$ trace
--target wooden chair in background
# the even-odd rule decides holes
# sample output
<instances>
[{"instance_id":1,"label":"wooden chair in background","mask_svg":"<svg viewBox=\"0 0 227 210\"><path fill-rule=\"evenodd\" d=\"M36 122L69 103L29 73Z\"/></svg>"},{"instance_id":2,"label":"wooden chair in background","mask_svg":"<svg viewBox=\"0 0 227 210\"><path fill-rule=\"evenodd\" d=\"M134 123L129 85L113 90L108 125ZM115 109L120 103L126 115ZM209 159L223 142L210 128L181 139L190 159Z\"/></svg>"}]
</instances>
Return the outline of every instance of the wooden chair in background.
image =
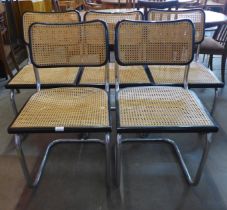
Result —
<instances>
[{"instance_id":1,"label":"wooden chair in background","mask_svg":"<svg viewBox=\"0 0 227 210\"><path fill-rule=\"evenodd\" d=\"M217 29L214 34L213 37L205 37L205 38L201 44L200 50L200 54L208 54L210 55L209 60L209 66L212 70L213 68L213 55L221 55L221 79L224 84L225 82L225 67L227 55L227 24L224 24Z\"/></svg>"}]
</instances>

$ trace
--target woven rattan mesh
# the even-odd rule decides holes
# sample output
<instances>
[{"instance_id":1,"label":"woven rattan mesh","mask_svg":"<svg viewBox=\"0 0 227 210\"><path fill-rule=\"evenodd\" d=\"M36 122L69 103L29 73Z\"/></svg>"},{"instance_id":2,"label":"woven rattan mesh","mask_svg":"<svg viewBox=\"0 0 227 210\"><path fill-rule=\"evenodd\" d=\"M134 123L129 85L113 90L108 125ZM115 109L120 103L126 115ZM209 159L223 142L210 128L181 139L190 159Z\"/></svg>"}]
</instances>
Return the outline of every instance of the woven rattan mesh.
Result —
<instances>
[{"instance_id":1,"label":"woven rattan mesh","mask_svg":"<svg viewBox=\"0 0 227 210\"><path fill-rule=\"evenodd\" d=\"M132 83L149 83L149 80L142 66L119 66L120 83L125 83L123 84ZM105 67L86 67L84 70L83 74L80 81L80 84L104 84L105 80ZM109 74L110 78L109 82L112 84L115 84L115 70L114 63L110 63L110 72Z\"/></svg>"},{"instance_id":2,"label":"woven rattan mesh","mask_svg":"<svg viewBox=\"0 0 227 210\"><path fill-rule=\"evenodd\" d=\"M183 84L185 70L185 66L164 66L166 65L159 66L155 65L153 66L149 66L152 76L156 84ZM188 79L189 84L219 84L221 83L214 74L213 72L208 69L203 65L197 62L192 62L190 66L190 69Z\"/></svg>"},{"instance_id":3,"label":"woven rattan mesh","mask_svg":"<svg viewBox=\"0 0 227 210\"><path fill-rule=\"evenodd\" d=\"M182 65L186 64L192 60L193 42L193 26L188 21L168 22L159 23L143 22L124 21L119 24L118 31L118 49L117 56L120 61L126 65L141 64L182 64Z\"/></svg>"},{"instance_id":4,"label":"woven rattan mesh","mask_svg":"<svg viewBox=\"0 0 227 210\"><path fill-rule=\"evenodd\" d=\"M23 16L23 27L24 39L27 44L29 43L29 39L28 30L31 24L36 22L49 23L72 23L79 22L80 20L79 14L74 11L67 11L69 12L57 13L46 13L40 12L42 13L36 12L26 12Z\"/></svg>"},{"instance_id":5,"label":"woven rattan mesh","mask_svg":"<svg viewBox=\"0 0 227 210\"><path fill-rule=\"evenodd\" d=\"M169 11L159 10L153 10L149 11L148 16L148 20L153 21L165 21L181 19L189 19L194 23L195 27L195 43L199 43L203 40L204 36L205 17L205 13L202 10L198 9L196 10L179 10L175 11L173 10Z\"/></svg>"},{"instance_id":6,"label":"woven rattan mesh","mask_svg":"<svg viewBox=\"0 0 227 210\"><path fill-rule=\"evenodd\" d=\"M88 12L85 17L86 17L86 21L98 19L105 21L108 25L109 35L110 44L114 44L115 26L117 22L125 19L130 20L142 20L143 18L141 12L136 11L132 12L126 12L122 13L116 12L112 13L102 12L94 12L90 11L92 12Z\"/></svg>"},{"instance_id":7,"label":"woven rattan mesh","mask_svg":"<svg viewBox=\"0 0 227 210\"><path fill-rule=\"evenodd\" d=\"M168 87L146 87L142 88L127 88L120 91L118 96L119 100L119 105L120 127L148 127L163 126L161 127L170 126L182 126L180 127L189 126L191 127L196 126L212 126L213 124L205 112L200 106L191 92L182 88Z\"/></svg>"},{"instance_id":8,"label":"woven rattan mesh","mask_svg":"<svg viewBox=\"0 0 227 210\"><path fill-rule=\"evenodd\" d=\"M97 21L82 24L48 25L38 24L32 25L31 30L31 37L32 61L35 64L40 67L59 66L65 66L72 65L76 66L87 65L102 65L106 62L107 54L106 29L102 22Z\"/></svg>"},{"instance_id":9,"label":"woven rattan mesh","mask_svg":"<svg viewBox=\"0 0 227 210\"><path fill-rule=\"evenodd\" d=\"M55 89L48 89L40 91L34 94L23 109L14 122L11 127L14 128L30 128L71 127L90 127L109 126L108 109L108 98L106 93L104 90L91 88L57 88Z\"/></svg>"},{"instance_id":10,"label":"woven rattan mesh","mask_svg":"<svg viewBox=\"0 0 227 210\"><path fill-rule=\"evenodd\" d=\"M50 68L46 69L46 68L39 69L40 80L41 84L70 84L74 83L75 80L78 73L79 68L75 67L68 67L66 68ZM35 76L33 68L34 67L30 64L31 65L27 65L22 69L18 72L18 73L9 83L9 85L19 85L36 84Z\"/></svg>"}]
</instances>

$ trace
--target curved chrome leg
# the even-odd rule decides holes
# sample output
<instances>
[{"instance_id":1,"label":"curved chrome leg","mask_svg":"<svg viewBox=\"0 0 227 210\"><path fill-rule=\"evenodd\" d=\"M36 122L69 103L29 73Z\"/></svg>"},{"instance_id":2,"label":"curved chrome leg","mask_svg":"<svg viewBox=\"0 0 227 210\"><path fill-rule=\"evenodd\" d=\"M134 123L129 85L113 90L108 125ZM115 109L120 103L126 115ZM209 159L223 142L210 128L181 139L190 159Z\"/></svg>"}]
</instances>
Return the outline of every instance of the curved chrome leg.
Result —
<instances>
[{"instance_id":1,"label":"curved chrome leg","mask_svg":"<svg viewBox=\"0 0 227 210\"><path fill-rule=\"evenodd\" d=\"M27 184L29 187L33 187L32 179L29 173L25 159L23 151L21 145L21 139L19 135L15 135L15 142L17 153L18 156L20 161L24 176L25 176Z\"/></svg>"},{"instance_id":2,"label":"curved chrome leg","mask_svg":"<svg viewBox=\"0 0 227 210\"><path fill-rule=\"evenodd\" d=\"M13 111L16 116L18 113L18 112L15 100L15 91L16 90L12 89L10 91L10 99Z\"/></svg>"},{"instance_id":3,"label":"curved chrome leg","mask_svg":"<svg viewBox=\"0 0 227 210\"><path fill-rule=\"evenodd\" d=\"M208 154L211 142L212 142L211 134L206 134L206 139L205 144L203 150L202 156L198 167L194 177L194 180L192 177L186 165L184 160L183 159L182 155L178 147L175 142L171 140L170 144L172 145L175 150L177 156L186 179L189 184L195 186L198 184L201 178L202 172L205 165L205 164Z\"/></svg>"},{"instance_id":4,"label":"curved chrome leg","mask_svg":"<svg viewBox=\"0 0 227 210\"><path fill-rule=\"evenodd\" d=\"M212 134L210 133L211 134L206 134L206 139L203 151L201 160L198 168L194 179L190 184L193 185L197 185L199 182L201 178L202 172L205 165L206 160L207 158L211 143L212 143Z\"/></svg>"},{"instance_id":5,"label":"curved chrome leg","mask_svg":"<svg viewBox=\"0 0 227 210\"><path fill-rule=\"evenodd\" d=\"M219 89L215 88L214 99L213 100L212 107L210 113L213 117L213 114L216 107L216 103L217 99L216 101L217 97L217 94L218 90Z\"/></svg>"},{"instance_id":6,"label":"curved chrome leg","mask_svg":"<svg viewBox=\"0 0 227 210\"><path fill-rule=\"evenodd\" d=\"M195 175L193 179L187 167L179 148L175 142L176 141L174 141L170 139L132 139L134 138L128 139L124 139L123 138L122 143L131 142L138 142L136 143L143 142L151 142L166 143L170 145L171 145L175 152L176 156L179 161L181 167L185 176L186 181L191 185L194 186L198 184L201 178L202 172L205 165L206 160L208 155L209 150L212 140L212 135L210 134L206 134L206 139L201 159L199 163L199 165L195 173ZM118 170L120 160L117 160L118 167L115 169ZM119 171L117 171L117 175L115 176L119 176Z\"/></svg>"},{"instance_id":7,"label":"curved chrome leg","mask_svg":"<svg viewBox=\"0 0 227 210\"><path fill-rule=\"evenodd\" d=\"M120 185L121 169L121 139L122 137L119 133L117 136L117 142L115 146L115 178L116 186L119 187Z\"/></svg>"},{"instance_id":8,"label":"curved chrome leg","mask_svg":"<svg viewBox=\"0 0 227 210\"><path fill-rule=\"evenodd\" d=\"M111 158L110 143L110 134L108 133L106 134L105 135L105 140L106 156L106 176L107 186L110 187L111 185Z\"/></svg>"},{"instance_id":9,"label":"curved chrome leg","mask_svg":"<svg viewBox=\"0 0 227 210\"><path fill-rule=\"evenodd\" d=\"M99 143L104 144L104 142L98 139L87 139L86 141L82 141L79 139L60 139L52 141L47 147L43 157L37 173L34 179L32 177L29 172L26 162L24 154L22 148L22 144L20 135L16 134L15 137L15 143L17 152L25 178L28 186L31 187L35 187L39 184L47 159L49 153L51 148L58 144L63 143L85 143L83 142L90 143ZM109 142L109 138L108 141L106 139L106 142L110 143Z\"/></svg>"}]
</instances>

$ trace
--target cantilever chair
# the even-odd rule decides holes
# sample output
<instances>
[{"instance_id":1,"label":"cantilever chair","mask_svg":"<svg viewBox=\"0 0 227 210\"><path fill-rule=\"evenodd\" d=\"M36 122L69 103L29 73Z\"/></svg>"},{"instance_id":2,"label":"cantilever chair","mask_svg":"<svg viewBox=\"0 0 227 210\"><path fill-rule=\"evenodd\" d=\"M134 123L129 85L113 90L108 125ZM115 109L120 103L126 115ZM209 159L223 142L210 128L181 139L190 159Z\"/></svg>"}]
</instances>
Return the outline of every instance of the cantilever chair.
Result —
<instances>
[{"instance_id":1,"label":"cantilever chair","mask_svg":"<svg viewBox=\"0 0 227 210\"><path fill-rule=\"evenodd\" d=\"M24 42L26 46L28 55L28 64L23 67L8 83L5 87L11 90L11 101L13 109L15 114L17 114L17 108L15 100L15 89L35 89L36 87L35 76L33 66L30 61L29 48L28 50L29 41L28 30L31 24L35 22L56 23L71 23L80 22L80 16L79 12L75 11L69 11L67 12L50 13L38 12L28 12L24 13L23 18L23 28ZM64 86L75 86L75 82L79 71L79 67L64 67L64 69L60 68L54 68L50 71L45 71L45 69L40 69L40 79L42 83L42 86L46 88ZM64 39L64 36L61 38Z\"/></svg>"},{"instance_id":2,"label":"cantilever chair","mask_svg":"<svg viewBox=\"0 0 227 210\"><path fill-rule=\"evenodd\" d=\"M104 21L108 24L109 34L110 46L113 50L114 46L114 42L115 26L117 22L124 19L135 20L143 20L143 15L140 11L122 12L108 12L94 11L90 11L85 13L84 18L85 21L95 20L96 19L100 19ZM121 86L142 85L146 84L150 84L151 81L147 73L149 71L143 66L139 66L135 67L120 67L120 78ZM102 67L100 68L85 68L82 73L78 83L82 86L104 86L104 68ZM115 83L115 75L114 71L115 71L114 63L110 63L110 83L113 87Z\"/></svg>"},{"instance_id":3,"label":"cantilever chair","mask_svg":"<svg viewBox=\"0 0 227 210\"><path fill-rule=\"evenodd\" d=\"M92 143L97 142L105 145L106 151L107 183L110 184L110 155L109 151L110 137L109 133L111 130L110 122L109 99L108 66L109 53L108 48L108 33L106 24L98 20L84 23L58 24L47 24L35 23L30 27L29 44L31 55L31 61L35 70L37 92L33 94L8 128L8 132L14 135L16 147L21 164L27 183L30 187L34 187L38 185L50 148L59 143L70 143L74 142L87 143ZM45 71L52 71L52 68L95 66L101 66L106 65L106 73L105 90L97 88L87 87L62 87L42 90L42 83L38 69L45 69ZM54 140L47 148L36 177L34 181L30 175L25 161L25 157L22 149L21 134L28 133L76 133L80 132L97 132L104 133L104 140L94 139L87 139L85 141L78 139L62 139Z\"/></svg>"},{"instance_id":4,"label":"cantilever chair","mask_svg":"<svg viewBox=\"0 0 227 210\"><path fill-rule=\"evenodd\" d=\"M118 82L119 77L118 64L116 71L116 88L117 132L116 157L116 178L118 186L120 182L121 148L122 143L132 142L160 142L168 144L172 146L178 158L187 182L191 185L195 185L199 182L208 152L211 140L210 132L216 132L218 129L211 117L195 94L188 89L188 82L187 78L190 71L189 65L193 59L194 33L193 23L189 20L183 20L156 22L129 21L125 20L118 23L116 27L115 52L116 60L119 65L131 66L136 65L185 65L184 80L184 87L168 86L131 87L120 89ZM167 138L125 138L122 136L126 133L183 133L200 133L206 135L206 140L200 163L197 171L194 177L189 173L180 150L174 140Z\"/></svg>"},{"instance_id":5,"label":"cantilever chair","mask_svg":"<svg viewBox=\"0 0 227 210\"><path fill-rule=\"evenodd\" d=\"M224 83L220 81L210 69L206 67L199 61L200 45L204 38L205 12L201 9L193 9L191 10L165 11L161 10L151 10L148 15L148 19L152 21L161 21L183 19L190 19L194 23L195 27L195 43L197 46L196 52L195 59L190 65L190 69L188 78L189 88L215 88L215 93L211 113L214 111L216 99L216 93L218 88L222 88L224 85ZM157 66L149 66L151 74L155 84L157 85L172 84L179 85L183 86L184 72L184 66L171 66L159 65Z\"/></svg>"}]
</instances>

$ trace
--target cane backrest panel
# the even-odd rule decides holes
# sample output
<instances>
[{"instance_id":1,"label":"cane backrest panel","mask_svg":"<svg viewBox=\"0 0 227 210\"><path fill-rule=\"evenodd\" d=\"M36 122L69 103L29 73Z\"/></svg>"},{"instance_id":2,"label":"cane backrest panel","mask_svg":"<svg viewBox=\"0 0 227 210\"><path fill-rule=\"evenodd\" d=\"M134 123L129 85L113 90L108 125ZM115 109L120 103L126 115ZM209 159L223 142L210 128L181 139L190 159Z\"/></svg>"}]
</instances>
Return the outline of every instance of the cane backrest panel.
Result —
<instances>
[{"instance_id":1,"label":"cane backrest panel","mask_svg":"<svg viewBox=\"0 0 227 210\"><path fill-rule=\"evenodd\" d=\"M116 52L116 59L120 65L135 65L152 64L184 65L188 64L192 61L193 57L194 30L192 22L188 20L179 20L172 22L153 22L131 21L122 21L118 23L116 31L116 42L115 47L117 47Z\"/></svg>"},{"instance_id":2,"label":"cane backrest panel","mask_svg":"<svg viewBox=\"0 0 227 210\"><path fill-rule=\"evenodd\" d=\"M68 66L66 67L75 66L101 66L107 63L108 59L108 38L107 27L105 23L98 20L84 23L72 24L33 24L30 29L30 41L31 59L33 64L37 67L57 67Z\"/></svg>"},{"instance_id":3,"label":"cane backrest panel","mask_svg":"<svg viewBox=\"0 0 227 210\"><path fill-rule=\"evenodd\" d=\"M90 11L86 13L84 17L85 21L88 21L98 19L105 21L107 23L109 32L109 41L112 46L114 43L115 25L116 27L117 22L118 22L125 19L130 20L143 20L143 15L140 11L122 12L108 12L94 11Z\"/></svg>"},{"instance_id":4,"label":"cane backrest panel","mask_svg":"<svg viewBox=\"0 0 227 210\"><path fill-rule=\"evenodd\" d=\"M54 12L50 13L38 12L28 12L24 13L23 18L23 30L24 40L26 44L29 44L29 39L28 30L31 24L35 22L46 23L71 23L80 22L80 14L76 11L69 11L65 12Z\"/></svg>"},{"instance_id":5,"label":"cane backrest panel","mask_svg":"<svg viewBox=\"0 0 227 210\"><path fill-rule=\"evenodd\" d=\"M151 21L166 21L182 19L190 19L193 23L195 27L195 43L200 43L202 42L204 38L205 20L205 14L203 10L201 9L194 9L192 10L172 10L168 11L160 10L150 10L148 14L148 20Z\"/></svg>"}]
</instances>

